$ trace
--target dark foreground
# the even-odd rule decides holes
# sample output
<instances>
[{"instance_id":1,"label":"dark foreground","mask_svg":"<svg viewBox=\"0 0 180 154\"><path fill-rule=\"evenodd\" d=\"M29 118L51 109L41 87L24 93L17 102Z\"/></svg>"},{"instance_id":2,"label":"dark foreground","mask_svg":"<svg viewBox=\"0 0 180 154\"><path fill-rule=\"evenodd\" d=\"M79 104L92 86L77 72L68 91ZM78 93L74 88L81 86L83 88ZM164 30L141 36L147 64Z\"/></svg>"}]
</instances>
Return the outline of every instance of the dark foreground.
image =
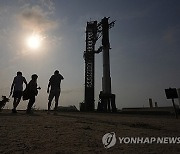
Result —
<instances>
[{"instance_id":1,"label":"dark foreground","mask_svg":"<svg viewBox=\"0 0 180 154\"><path fill-rule=\"evenodd\" d=\"M0 114L0 153L8 154L13 153L13 154L34 153L40 154L41 153L45 154L64 153L131 153L154 154L158 153L169 154L173 154L180 153L180 144L120 144L118 137L172 137L172 136L176 137L180 136L180 120L176 119L172 116L145 115L109 114L97 113L61 112L56 115L50 114L49 115L43 111L37 111L32 115L26 115L24 111L20 111L19 113L14 115L9 111L2 111ZM116 144L107 150L102 143L102 136L109 132L115 132L117 140Z\"/></svg>"}]
</instances>

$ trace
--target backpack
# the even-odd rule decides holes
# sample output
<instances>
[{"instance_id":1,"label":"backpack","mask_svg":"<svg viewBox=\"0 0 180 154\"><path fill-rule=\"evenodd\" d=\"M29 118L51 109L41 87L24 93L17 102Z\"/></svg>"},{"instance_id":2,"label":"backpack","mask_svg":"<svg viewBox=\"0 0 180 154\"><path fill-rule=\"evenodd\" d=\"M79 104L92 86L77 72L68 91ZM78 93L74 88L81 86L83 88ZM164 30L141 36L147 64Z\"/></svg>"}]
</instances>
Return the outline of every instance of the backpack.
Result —
<instances>
[{"instance_id":1,"label":"backpack","mask_svg":"<svg viewBox=\"0 0 180 154\"><path fill-rule=\"evenodd\" d=\"M29 98L30 93L29 90L29 84L28 84L23 92L23 100L28 100Z\"/></svg>"}]
</instances>

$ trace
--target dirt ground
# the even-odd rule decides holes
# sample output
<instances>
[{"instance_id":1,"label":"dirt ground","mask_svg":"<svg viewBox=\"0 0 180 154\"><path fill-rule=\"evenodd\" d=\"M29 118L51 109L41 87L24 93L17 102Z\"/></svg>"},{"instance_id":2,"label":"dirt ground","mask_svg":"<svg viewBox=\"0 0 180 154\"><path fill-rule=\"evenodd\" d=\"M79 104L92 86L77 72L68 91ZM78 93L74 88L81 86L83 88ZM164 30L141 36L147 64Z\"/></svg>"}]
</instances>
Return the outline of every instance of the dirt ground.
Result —
<instances>
[{"instance_id":1,"label":"dirt ground","mask_svg":"<svg viewBox=\"0 0 180 154\"><path fill-rule=\"evenodd\" d=\"M56 116L52 113L48 114L44 111L36 111L31 115L26 115L24 111L20 111L16 114L12 114L11 111L2 111L0 114L0 153L5 154L37 153L38 154L42 153L45 154L82 153L123 153L154 154L159 153L166 154L173 154L180 153L180 144L155 144L157 143L149 144L120 144L117 137L176 137L180 136L180 119L175 119L173 115L169 116L155 115L138 115L118 114L92 113L70 112L59 112ZM113 147L106 149L102 142L102 137L108 132L115 132L117 140L116 144Z\"/></svg>"}]
</instances>

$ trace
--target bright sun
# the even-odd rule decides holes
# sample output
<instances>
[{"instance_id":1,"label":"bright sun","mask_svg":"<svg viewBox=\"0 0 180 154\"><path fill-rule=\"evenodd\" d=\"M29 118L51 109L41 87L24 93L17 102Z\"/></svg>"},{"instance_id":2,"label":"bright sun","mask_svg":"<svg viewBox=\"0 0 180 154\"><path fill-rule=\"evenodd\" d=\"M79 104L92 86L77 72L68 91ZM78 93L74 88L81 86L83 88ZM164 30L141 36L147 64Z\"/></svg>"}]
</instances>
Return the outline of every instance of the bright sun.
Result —
<instances>
[{"instance_id":1,"label":"bright sun","mask_svg":"<svg viewBox=\"0 0 180 154\"><path fill-rule=\"evenodd\" d=\"M34 49L38 49L41 45L41 43L42 39L40 35L36 34L33 34L27 38L27 44L29 48Z\"/></svg>"}]
</instances>

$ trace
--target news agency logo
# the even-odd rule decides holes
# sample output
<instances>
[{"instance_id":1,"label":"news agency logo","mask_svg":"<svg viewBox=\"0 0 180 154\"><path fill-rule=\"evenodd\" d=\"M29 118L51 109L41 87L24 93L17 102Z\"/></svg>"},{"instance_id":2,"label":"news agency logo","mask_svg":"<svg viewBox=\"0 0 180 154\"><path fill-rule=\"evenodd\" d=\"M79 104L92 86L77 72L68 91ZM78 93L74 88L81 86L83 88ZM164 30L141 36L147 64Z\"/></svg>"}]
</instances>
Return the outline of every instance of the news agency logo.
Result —
<instances>
[{"instance_id":1,"label":"news agency logo","mask_svg":"<svg viewBox=\"0 0 180 154\"><path fill-rule=\"evenodd\" d=\"M111 133L107 133L103 136L102 141L105 148L107 149L115 145L116 143L116 136L114 132L109 132Z\"/></svg>"},{"instance_id":2,"label":"news agency logo","mask_svg":"<svg viewBox=\"0 0 180 154\"><path fill-rule=\"evenodd\" d=\"M116 144L116 141L118 138L119 143L122 144L180 144L180 136L174 137L145 137L119 137L118 136L116 140L116 137L115 132L109 132L111 133L106 133L102 138L102 142L104 146L104 148L108 149L109 148L110 148Z\"/></svg>"}]
</instances>

